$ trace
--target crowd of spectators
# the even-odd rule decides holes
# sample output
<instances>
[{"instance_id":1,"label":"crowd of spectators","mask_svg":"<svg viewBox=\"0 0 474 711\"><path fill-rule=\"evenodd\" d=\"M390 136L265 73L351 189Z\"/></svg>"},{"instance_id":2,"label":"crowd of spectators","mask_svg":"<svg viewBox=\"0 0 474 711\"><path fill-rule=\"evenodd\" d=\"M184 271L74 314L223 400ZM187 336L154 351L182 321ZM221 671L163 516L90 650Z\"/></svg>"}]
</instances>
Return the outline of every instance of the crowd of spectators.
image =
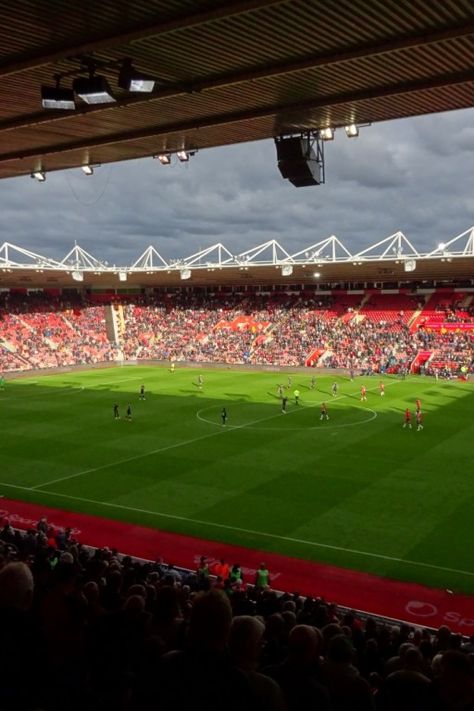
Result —
<instances>
[{"instance_id":1,"label":"crowd of spectators","mask_svg":"<svg viewBox=\"0 0 474 711\"><path fill-rule=\"evenodd\" d=\"M0 305L0 371L99 363L122 358L296 367L310 363L315 366L347 369L369 374L408 370L420 351L429 351L431 356L424 372L447 370L454 374L474 371L473 330L426 328L421 317L415 328L411 320L415 313L423 312L416 298L389 294L384 312L384 295L371 296L343 295L338 296L279 292L248 294L219 293L205 294L182 291L113 301L118 327L113 338L106 328L106 304L32 296L6 297ZM449 313L461 314L454 303ZM433 306L448 308L441 300ZM466 320L469 315L466 309L463 313Z\"/></svg>"},{"instance_id":2,"label":"crowd of spectators","mask_svg":"<svg viewBox=\"0 0 474 711\"><path fill-rule=\"evenodd\" d=\"M269 587L265 565L256 580L246 581L239 565L230 566L221 560L217 578L212 576L203 557L196 572L177 570L171 563L138 561L119 555L115 549L91 549L78 543L70 529L52 529L44 517L35 528L20 534L5 521L0 533L0 704L1 711L46 711L81 710L154 711L195 707L213 710L248 711L472 711L474 707L474 636L467 640L443 626L436 632L359 616L355 611L343 611L324 599L303 598L297 593L279 595Z\"/></svg>"},{"instance_id":3,"label":"crowd of spectators","mask_svg":"<svg viewBox=\"0 0 474 711\"><path fill-rule=\"evenodd\" d=\"M12 295L6 294L0 305L0 367L2 371L58 367L80 364L90 364L117 359L117 346L108 340L105 325L105 306L89 305L78 300L72 301L40 295Z\"/></svg>"}]
</instances>

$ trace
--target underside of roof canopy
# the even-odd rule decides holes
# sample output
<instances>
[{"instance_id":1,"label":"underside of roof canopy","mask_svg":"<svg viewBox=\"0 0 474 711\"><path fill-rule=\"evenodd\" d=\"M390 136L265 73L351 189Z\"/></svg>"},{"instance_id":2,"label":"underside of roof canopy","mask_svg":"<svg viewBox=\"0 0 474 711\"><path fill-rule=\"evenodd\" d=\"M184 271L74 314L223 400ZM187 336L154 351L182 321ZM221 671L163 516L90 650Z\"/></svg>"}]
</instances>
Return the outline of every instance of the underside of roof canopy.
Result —
<instances>
[{"instance_id":1,"label":"underside of roof canopy","mask_svg":"<svg viewBox=\"0 0 474 711\"><path fill-rule=\"evenodd\" d=\"M474 104L474 4L469 0L325 0L132 0L67 3L57 0L4 3L0 27L0 178L30 174L36 170L51 171L175 152L184 149L190 151L324 128L368 123L468 107ZM41 85L55 85L54 76L61 76L61 87L70 88L74 78L87 75L85 64L95 63L97 73L107 78L116 102L89 106L77 97L75 111L44 110L41 104ZM118 72L126 57L138 71L157 79L152 93L131 93L118 86Z\"/></svg>"}]
</instances>

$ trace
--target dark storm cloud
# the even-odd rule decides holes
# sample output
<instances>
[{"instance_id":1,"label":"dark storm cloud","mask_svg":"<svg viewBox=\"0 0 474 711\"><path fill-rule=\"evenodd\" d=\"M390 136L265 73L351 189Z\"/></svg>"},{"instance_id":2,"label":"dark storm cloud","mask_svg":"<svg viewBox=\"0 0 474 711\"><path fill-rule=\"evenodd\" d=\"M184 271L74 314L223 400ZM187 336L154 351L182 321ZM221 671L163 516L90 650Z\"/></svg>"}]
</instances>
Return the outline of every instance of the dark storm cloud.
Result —
<instances>
[{"instance_id":1,"label":"dark storm cloud","mask_svg":"<svg viewBox=\"0 0 474 711\"><path fill-rule=\"evenodd\" d=\"M472 153L474 149L473 110L384 123L361 129L359 139L347 139L343 131L337 131L335 141L326 145L326 185L298 190L282 179L276 167L275 149L272 140L200 152L187 164L165 167L151 159L100 167L91 178L78 171L49 174L44 185L25 177L0 183L0 227L3 240L61 259L76 241L92 253L115 264L131 264L150 243L167 259L185 256L221 241L234 254L275 238L292 254L334 233L353 253L401 229L420 250L427 250L467 229L474 221L472 195Z\"/></svg>"}]
</instances>

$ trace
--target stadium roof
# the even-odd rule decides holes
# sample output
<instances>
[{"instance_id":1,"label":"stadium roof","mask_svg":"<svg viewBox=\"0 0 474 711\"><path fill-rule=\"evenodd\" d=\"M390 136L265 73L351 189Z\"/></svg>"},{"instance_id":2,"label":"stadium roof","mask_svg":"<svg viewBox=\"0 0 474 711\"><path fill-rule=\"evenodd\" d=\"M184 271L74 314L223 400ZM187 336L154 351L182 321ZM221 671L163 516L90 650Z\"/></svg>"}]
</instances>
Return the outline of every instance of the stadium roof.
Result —
<instances>
[{"instance_id":1,"label":"stadium roof","mask_svg":"<svg viewBox=\"0 0 474 711\"><path fill-rule=\"evenodd\" d=\"M185 149L189 151L326 127L368 123L473 106L474 91L474 5L471 0L325 0L157 0L106 0L71 3L25 0L3 4L0 31L0 178L143 157ZM61 88L71 88L74 78L88 76L88 70L106 78L116 102L103 104L86 104L76 95L76 110L42 109L41 86L53 86L59 76ZM157 80L152 93L132 93L118 86L119 69L127 65ZM133 65L122 64L127 57Z\"/></svg>"},{"instance_id":2,"label":"stadium roof","mask_svg":"<svg viewBox=\"0 0 474 711\"><path fill-rule=\"evenodd\" d=\"M151 244L131 265L111 265L94 256L76 244L61 261L47 257L6 242L0 248L0 288L66 288L77 287L110 288L130 288L181 286L196 286L298 284L346 282L357 283L365 282L396 283L403 281L444 280L467 280L471 283L474 278L474 226L438 245L429 252L421 253L400 230L354 254L334 235L321 240L292 255L274 239L234 256L223 244L218 243L182 259L165 260Z\"/></svg>"}]
</instances>

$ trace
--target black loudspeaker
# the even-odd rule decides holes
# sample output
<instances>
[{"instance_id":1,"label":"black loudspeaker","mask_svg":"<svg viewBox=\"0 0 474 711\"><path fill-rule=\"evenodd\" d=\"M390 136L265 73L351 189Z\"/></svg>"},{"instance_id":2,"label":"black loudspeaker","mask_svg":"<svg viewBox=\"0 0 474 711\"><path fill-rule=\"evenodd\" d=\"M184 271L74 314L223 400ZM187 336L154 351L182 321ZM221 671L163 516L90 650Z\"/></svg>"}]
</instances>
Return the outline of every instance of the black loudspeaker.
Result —
<instances>
[{"instance_id":1,"label":"black loudspeaker","mask_svg":"<svg viewBox=\"0 0 474 711\"><path fill-rule=\"evenodd\" d=\"M312 147L309 139L304 137L290 137L276 139L278 167L283 177L288 180L297 187L314 185L318 185L322 183L321 165Z\"/></svg>"}]
</instances>

